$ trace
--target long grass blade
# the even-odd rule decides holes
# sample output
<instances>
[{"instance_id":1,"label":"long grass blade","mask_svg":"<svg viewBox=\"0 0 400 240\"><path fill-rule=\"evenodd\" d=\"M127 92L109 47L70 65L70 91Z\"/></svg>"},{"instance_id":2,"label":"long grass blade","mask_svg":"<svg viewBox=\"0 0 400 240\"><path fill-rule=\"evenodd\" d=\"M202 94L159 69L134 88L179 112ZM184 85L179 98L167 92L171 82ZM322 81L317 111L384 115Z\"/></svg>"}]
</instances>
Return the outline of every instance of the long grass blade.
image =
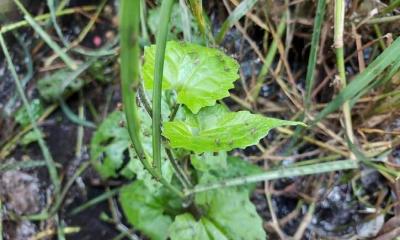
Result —
<instances>
[{"instance_id":1,"label":"long grass blade","mask_svg":"<svg viewBox=\"0 0 400 240\"><path fill-rule=\"evenodd\" d=\"M358 167L357 161L351 160L339 160L341 161L336 161L324 163L313 164L302 166L279 168L281 169L272 170L257 174L229 179L218 182L213 183L204 185L199 185L195 186L192 190L187 191L185 194L208 191L209 190L242 185L263 181L267 181L276 179L294 177L316 174L350 169L354 169Z\"/></svg>"},{"instance_id":2,"label":"long grass blade","mask_svg":"<svg viewBox=\"0 0 400 240\"><path fill-rule=\"evenodd\" d=\"M326 5L326 0L319 0L318 2L316 14L315 18L313 31L309 57L308 61L306 79L306 85L305 90L306 88L305 101L304 100L306 109L308 109L311 103L311 97L312 89L314 84L315 76L315 70L317 58L318 49L319 45L321 28L324 17Z\"/></svg>"},{"instance_id":3,"label":"long grass blade","mask_svg":"<svg viewBox=\"0 0 400 240\"><path fill-rule=\"evenodd\" d=\"M245 16L248 11L251 10L257 1L258 0L244 0L238 5L230 15L224 22L216 38L216 43L219 44L221 43L225 35L229 28L230 28L238 21L244 16Z\"/></svg>"},{"instance_id":4,"label":"long grass blade","mask_svg":"<svg viewBox=\"0 0 400 240\"><path fill-rule=\"evenodd\" d=\"M73 69L73 70L77 68L77 64L64 52L58 44L51 39L51 38L45 31L33 18L30 14L25 8L19 0L14 0L17 5L22 12L24 13L24 17L25 19L31 26L48 45L51 48L56 52L69 68Z\"/></svg>"},{"instance_id":5,"label":"long grass blade","mask_svg":"<svg viewBox=\"0 0 400 240\"><path fill-rule=\"evenodd\" d=\"M367 89L371 89L371 85L377 77L383 73L387 68L390 68L390 72L394 71L395 72L399 70L399 65L394 63L400 62L400 55L398 54L400 51L400 37L399 37L368 66L363 72L358 75L343 89L339 93L317 116L314 121L314 123L319 121L342 106L345 102L350 100L357 96L361 91L365 91Z\"/></svg>"},{"instance_id":6,"label":"long grass blade","mask_svg":"<svg viewBox=\"0 0 400 240\"><path fill-rule=\"evenodd\" d=\"M10 55L2 34L0 34L0 44L7 61L8 67L10 70L13 78L16 85L17 90L22 100L24 106L28 113L28 116L33 129L38 137L38 142L44 158L46 162L50 177L52 182L54 186L55 192L58 196L60 189L60 183L55 163L46 144L44 140L42 131L38 127L35 117L33 115L32 109L25 94L21 83Z\"/></svg>"}]
</instances>

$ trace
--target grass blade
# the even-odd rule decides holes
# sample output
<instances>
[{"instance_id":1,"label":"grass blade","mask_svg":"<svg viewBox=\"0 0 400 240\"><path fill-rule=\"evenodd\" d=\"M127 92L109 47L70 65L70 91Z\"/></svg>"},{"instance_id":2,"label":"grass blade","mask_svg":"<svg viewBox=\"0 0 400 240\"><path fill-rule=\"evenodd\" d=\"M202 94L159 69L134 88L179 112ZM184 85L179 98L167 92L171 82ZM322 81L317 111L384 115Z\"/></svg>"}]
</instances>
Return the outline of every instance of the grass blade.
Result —
<instances>
[{"instance_id":1,"label":"grass blade","mask_svg":"<svg viewBox=\"0 0 400 240\"><path fill-rule=\"evenodd\" d=\"M283 178L295 177L314 174L319 174L323 173L336 171L350 169L354 169L358 167L358 163L353 160L341 160L337 161L306 165L305 166L287 167L279 169L267 171L262 173L241 177L229 179L205 185L199 185L195 186L192 190L187 191L185 194L189 194L193 193L200 192L227 187L237 186L252 183Z\"/></svg>"},{"instance_id":2,"label":"grass blade","mask_svg":"<svg viewBox=\"0 0 400 240\"><path fill-rule=\"evenodd\" d=\"M238 5L230 15L224 22L216 38L216 43L219 44L221 43L226 33L230 27L231 27L245 15L254 6L257 1L258 0L244 0Z\"/></svg>"},{"instance_id":3,"label":"grass blade","mask_svg":"<svg viewBox=\"0 0 400 240\"><path fill-rule=\"evenodd\" d=\"M315 69L317 58L317 54L319 45L321 28L324 17L326 5L326 0L318 0L317 10L315 18L313 31L309 57L308 61L306 79L306 85L305 106L307 110L311 103L311 97L312 89L314 84L315 76Z\"/></svg>"},{"instance_id":4,"label":"grass blade","mask_svg":"<svg viewBox=\"0 0 400 240\"><path fill-rule=\"evenodd\" d=\"M25 8L19 0L14 0L17 5L24 14L24 18L39 35L49 46L51 48L56 52L65 63L68 67L74 70L78 67L77 66L73 59L72 59L62 50L58 44L51 39L51 38L43 29L33 18Z\"/></svg>"},{"instance_id":5,"label":"grass blade","mask_svg":"<svg viewBox=\"0 0 400 240\"><path fill-rule=\"evenodd\" d=\"M370 86L377 77L382 74L382 72L388 68L390 68L390 72L394 72L399 70L399 64L393 65L399 61L400 61L400 57L398 54L400 51L400 37L394 41L390 47L389 47L378 56L363 72L358 75L343 89L340 92L317 116L314 121L315 123L321 120L329 114L333 112L339 108L347 101L352 99L356 96L362 91L370 88Z\"/></svg>"},{"instance_id":6,"label":"grass blade","mask_svg":"<svg viewBox=\"0 0 400 240\"><path fill-rule=\"evenodd\" d=\"M7 63L15 82L17 90L22 100L24 106L28 113L29 119L31 123L32 127L35 132L39 137L38 140L39 146L42 152L44 158L46 162L50 177L52 182L54 186L55 192L58 196L60 189L60 183L55 163L46 144L44 140L42 131L38 127L35 117L33 116L32 109L25 94L17 73L12 61L12 60L2 34L0 34L0 44L7 61Z\"/></svg>"}]
</instances>

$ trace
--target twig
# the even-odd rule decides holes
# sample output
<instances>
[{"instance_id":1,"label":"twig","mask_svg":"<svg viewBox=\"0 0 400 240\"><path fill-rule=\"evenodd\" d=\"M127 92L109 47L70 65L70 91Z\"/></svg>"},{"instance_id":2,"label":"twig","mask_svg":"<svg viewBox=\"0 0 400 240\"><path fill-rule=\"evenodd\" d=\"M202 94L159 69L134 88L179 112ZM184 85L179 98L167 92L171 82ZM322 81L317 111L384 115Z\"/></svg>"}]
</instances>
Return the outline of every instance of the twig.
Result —
<instances>
[{"instance_id":1,"label":"twig","mask_svg":"<svg viewBox=\"0 0 400 240\"><path fill-rule=\"evenodd\" d=\"M276 215L273 207L272 202L271 194L269 190L269 184L266 180L264 187L264 190L266 197L269 210L272 220L272 226L281 239L287 239L287 235L284 233L280 227L278 219Z\"/></svg>"}]
</instances>

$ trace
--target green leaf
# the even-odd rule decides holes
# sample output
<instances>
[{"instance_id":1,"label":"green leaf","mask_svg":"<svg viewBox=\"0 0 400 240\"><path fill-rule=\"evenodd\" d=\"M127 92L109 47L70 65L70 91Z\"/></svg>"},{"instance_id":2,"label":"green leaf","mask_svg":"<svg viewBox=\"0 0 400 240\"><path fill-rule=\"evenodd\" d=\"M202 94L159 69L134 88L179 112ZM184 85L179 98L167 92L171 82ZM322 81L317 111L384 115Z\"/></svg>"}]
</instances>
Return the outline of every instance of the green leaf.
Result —
<instances>
[{"instance_id":1,"label":"green leaf","mask_svg":"<svg viewBox=\"0 0 400 240\"><path fill-rule=\"evenodd\" d=\"M170 235L171 240L205 240L209 239L222 240L228 240L224 234L210 221L207 218L203 217L197 222L192 215L188 213L186 213L176 217L174 222L169 229Z\"/></svg>"},{"instance_id":2,"label":"green leaf","mask_svg":"<svg viewBox=\"0 0 400 240\"><path fill-rule=\"evenodd\" d=\"M127 128L122 126L126 121L124 113L119 111L116 111L108 115L108 116L97 129L91 140L91 147L90 151L91 155L91 160L96 169L103 178L117 177L119 175L129 178L133 177L134 175L139 179L145 179L147 182L152 180L151 176L143 167L135 152L131 146L131 140ZM143 142L143 146L146 152L151 156L151 119L143 109L138 109L141 121L141 138ZM170 164L166 159L166 155L164 151L162 152L163 162L163 175L168 180L172 179L173 170ZM124 165L124 159L126 161Z\"/></svg>"},{"instance_id":3,"label":"green leaf","mask_svg":"<svg viewBox=\"0 0 400 240\"><path fill-rule=\"evenodd\" d=\"M233 82L239 78L238 72L239 64L233 59L227 56L221 50L204 47L199 45L180 42L171 41L167 43L163 75L163 89L171 89L176 91L177 95L177 102L186 105L193 113L197 113L202 107L215 105L216 100L229 96L228 90L233 88ZM153 89L155 56L156 45L145 48L145 61L143 69L143 75L146 89Z\"/></svg>"},{"instance_id":4,"label":"green leaf","mask_svg":"<svg viewBox=\"0 0 400 240\"><path fill-rule=\"evenodd\" d=\"M43 78L38 81L37 87L41 96L46 100L51 101L58 100L59 98L77 91L83 87L85 83L83 79L78 77L83 73L97 60L93 58L88 60L84 63L79 66L76 70L72 70L62 69L55 72Z\"/></svg>"},{"instance_id":5,"label":"green leaf","mask_svg":"<svg viewBox=\"0 0 400 240\"><path fill-rule=\"evenodd\" d=\"M213 153L207 152L200 154L196 154L192 155L191 159L191 163L195 169L199 171L204 172L212 170L223 169L227 167L227 153L223 151L217 153Z\"/></svg>"},{"instance_id":6,"label":"green leaf","mask_svg":"<svg viewBox=\"0 0 400 240\"><path fill-rule=\"evenodd\" d=\"M19 123L22 126L26 126L31 123L30 122L29 116L27 111L26 111L25 107L22 107L16 112L15 117L15 121ZM32 99L31 106L32 114L35 120L39 119L39 117L43 114L44 110L43 106L40 100L38 99L34 99L33 101Z\"/></svg>"},{"instance_id":7,"label":"green leaf","mask_svg":"<svg viewBox=\"0 0 400 240\"><path fill-rule=\"evenodd\" d=\"M162 188L152 189L154 190L149 189L144 182L139 180L121 189L120 198L119 199L124 213L129 222L136 228L154 240L162 240L167 238L169 225L172 223L172 218L164 213L172 196L166 195Z\"/></svg>"},{"instance_id":8,"label":"green leaf","mask_svg":"<svg viewBox=\"0 0 400 240\"><path fill-rule=\"evenodd\" d=\"M224 233L227 239L236 239L261 240L266 239L266 235L264 231L261 217L257 214L256 209L249 199L249 195L248 191L235 189L236 188L225 188L227 189L209 191L197 194L195 200L196 204L205 207L207 212L206 216L214 225Z\"/></svg>"},{"instance_id":9,"label":"green leaf","mask_svg":"<svg viewBox=\"0 0 400 240\"><path fill-rule=\"evenodd\" d=\"M100 174L103 178L116 177L117 175L117 171L123 163L124 156L124 152L128 151L130 144L130 140L129 135L126 128L119 126L120 122L125 120L123 113L119 111L115 111L108 116L102 123L94 134L91 141L91 158L94 165L96 169Z\"/></svg>"},{"instance_id":10,"label":"green leaf","mask_svg":"<svg viewBox=\"0 0 400 240\"><path fill-rule=\"evenodd\" d=\"M31 143L38 141L38 140L40 137L40 136L36 131L32 130L30 131L24 135L20 141L21 145L26 146L30 144Z\"/></svg>"},{"instance_id":11,"label":"green leaf","mask_svg":"<svg viewBox=\"0 0 400 240\"><path fill-rule=\"evenodd\" d=\"M262 226L262 220L258 215L253 204L249 201L249 195L254 186L246 186L209 191L195 194L195 204L202 209L204 214L197 222L191 214L183 214L176 217L174 222L170 228L170 236L172 240L177 239L181 240L192 239L239 239L255 239L267 239ZM260 168L248 162L236 157L225 157L226 163L226 167L217 169L215 168L201 174L199 182L203 184L217 181L224 178L234 177L263 172Z\"/></svg>"},{"instance_id":12,"label":"green leaf","mask_svg":"<svg viewBox=\"0 0 400 240\"><path fill-rule=\"evenodd\" d=\"M176 121L164 123L164 128L163 135L169 140L172 147L177 148L183 148L194 151L198 153L203 152L229 151L235 148L244 148L251 145L257 144L259 140L267 135L270 129L281 126L288 125L304 125L303 123L264 117L256 114L252 114L248 111L230 112L220 105L216 105L202 109L197 115L187 113L187 117L186 121Z\"/></svg>"},{"instance_id":13,"label":"green leaf","mask_svg":"<svg viewBox=\"0 0 400 240\"><path fill-rule=\"evenodd\" d=\"M56 100L66 94L72 93L78 90L83 87L84 83L83 79L77 78L70 78L73 71L63 69L58 71L39 80L37 86L40 94L45 100L52 101Z\"/></svg>"},{"instance_id":14,"label":"green leaf","mask_svg":"<svg viewBox=\"0 0 400 240\"><path fill-rule=\"evenodd\" d=\"M231 156L226 159L226 167L217 169L215 168L201 174L198 181L202 184L211 184L217 182L219 182L224 179L230 179L238 177L247 176L261 173L264 171L260 167L238 157L231 157ZM256 188L256 184L252 183L252 184L243 185L236 188L238 189L247 191L249 193Z\"/></svg>"},{"instance_id":15,"label":"green leaf","mask_svg":"<svg viewBox=\"0 0 400 240\"><path fill-rule=\"evenodd\" d=\"M188 214L178 215L169 229L171 240L186 240L194 239L198 240L219 239L240 240L244 239L253 240L262 240L266 239L266 234L263 229L262 220L257 213L254 205L250 201L247 191L238 191L233 188L213 191L201 193L196 196L196 203L205 209L206 214L196 221L192 215Z\"/></svg>"}]
</instances>

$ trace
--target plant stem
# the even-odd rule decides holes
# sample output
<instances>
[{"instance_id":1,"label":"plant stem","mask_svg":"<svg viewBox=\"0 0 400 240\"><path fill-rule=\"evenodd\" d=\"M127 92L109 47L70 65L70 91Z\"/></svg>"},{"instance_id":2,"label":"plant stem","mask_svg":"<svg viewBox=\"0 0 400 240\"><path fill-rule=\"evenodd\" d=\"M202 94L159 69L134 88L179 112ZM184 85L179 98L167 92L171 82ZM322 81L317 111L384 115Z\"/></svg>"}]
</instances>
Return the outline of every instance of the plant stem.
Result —
<instances>
[{"instance_id":1,"label":"plant stem","mask_svg":"<svg viewBox=\"0 0 400 240\"><path fill-rule=\"evenodd\" d=\"M142 103L142 105L146 111L150 116L151 118L152 114L152 111L149 100L148 99L145 92L143 84L140 84L138 91L140 103Z\"/></svg>"},{"instance_id":2,"label":"plant stem","mask_svg":"<svg viewBox=\"0 0 400 240\"><path fill-rule=\"evenodd\" d=\"M320 36L322 21L324 18L326 4L326 0L319 0L318 2L316 15L314 25L311 44L310 53L308 61L306 79L306 84L305 107L308 111L311 104L311 95L315 77L314 78L315 73L315 69L319 44Z\"/></svg>"},{"instance_id":3,"label":"plant stem","mask_svg":"<svg viewBox=\"0 0 400 240\"><path fill-rule=\"evenodd\" d=\"M17 90L22 100L24 107L28 114L30 122L34 132L38 137L38 142L44 158L46 162L50 177L52 182L54 186L56 195L58 196L60 189L60 183L55 163L45 142L43 138L43 135L37 124L35 117L33 116L32 109L25 94L17 73L15 68L12 62L12 60L2 34L0 34L0 43L8 64L9 70L10 70L16 85Z\"/></svg>"},{"instance_id":4,"label":"plant stem","mask_svg":"<svg viewBox=\"0 0 400 240\"><path fill-rule=\"evenodd\" d=\"M167 148L165 148L166 153L172 165L179 180L182 184L185 189L189 189L192 188L192 185L189 178L174 157L171 150Z\"/></svg>"},{"instance_id":5,"label":"plant stem","mask_svg":"<svg viewBox=\"0 0 400 240\"><path fill-rule=\"evenodd\" d=\"M347 86L344 59L343 35L344 29L345 4L344 0L335 0L335 15L334 38L334 45L336 49L336 54L337 66L342 90ZM352 128L351 112L351 108L348 100L343 105L344 123L347 136L352 144L354 141L354 136Z\"/></svg>"},{"instance_id":6,"label":"plant stem","mask_svg":"<svg viewBox=\"0 0 400 240\"><path fill-rule=\"evenodd\" d=\"M160 171L155 171L150 164L151 158L145 152L140 137L140 124L136 101L136 97L137 91L140 85L139 68L140 70L139 61L140 57L139 38L140 6L140 1L122 0L120 10L120 30L121 62L121 68L122 94L124 109L127 121L128 131L137 155L144 167L153 177L179 196L183 196L182 192L165 180L162 176Z\"/></svg>"},{"instance_id":7,"label":"plant stem","mask_svg":"<svg viewBox=\"0 0 400 240\"><path fill-rule=\"evenodd\" d=\"M162 84L164 61L167 36L169 28L168 27L174 0L164 0L162 3L159 29L157 33L156 40L156 48L154 76L153 95L153 99L152 108L153 112L152 117L152 134L153 142L152 140L153 152L153 163L155 167L155 171L160 175L162 174L161 171L161 106L162 88Z\"/></svg>"},{"instance_id":8,"label":"plant stem","mask_svg":"<svg viewBox=\"0 0 400 240\"><path fill-rule=\"evenodd\" d=\"M342 170L348 169L352 169L357 168L358 164L355 160L340 160L331 162L314 164L304 166L300 166L283 168L275 170L267 171L262 173L246 176L223 180L222 181L208 184L195 186L192 190L188 190L183 193L187 196L191 194L201 192L222 188L235 186L248 184L263 181L284 178L301 176L313 174L317 174Z\"/></svg>"}]
</instances>

